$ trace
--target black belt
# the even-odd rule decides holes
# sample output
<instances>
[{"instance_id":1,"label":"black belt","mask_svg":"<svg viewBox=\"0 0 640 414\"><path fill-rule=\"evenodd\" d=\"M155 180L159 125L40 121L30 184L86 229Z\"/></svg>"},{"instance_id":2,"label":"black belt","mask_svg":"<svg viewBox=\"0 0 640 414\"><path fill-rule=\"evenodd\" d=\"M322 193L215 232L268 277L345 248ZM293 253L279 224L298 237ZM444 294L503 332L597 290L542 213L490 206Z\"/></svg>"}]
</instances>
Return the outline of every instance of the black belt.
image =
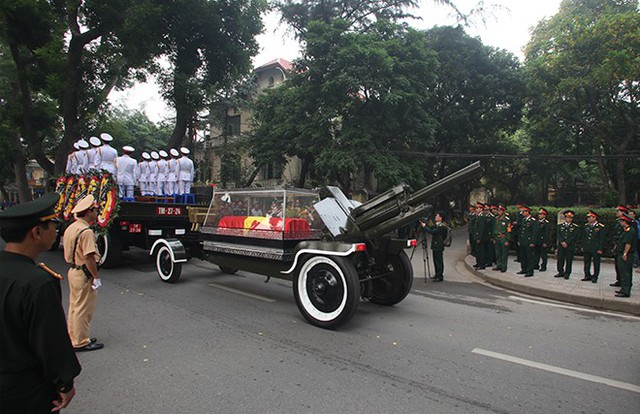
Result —
<instances>
[{"instance_id":1,"label":"black belt","mask_svg":"<svg viewBox=\"0 0 640 414\"><path fill-rule=\"evenodd\" d=\"M81 264L80 266L74 265L69 265L72 269L77 270L83 269L82 268Z\"/></svg>"}]
</instances>

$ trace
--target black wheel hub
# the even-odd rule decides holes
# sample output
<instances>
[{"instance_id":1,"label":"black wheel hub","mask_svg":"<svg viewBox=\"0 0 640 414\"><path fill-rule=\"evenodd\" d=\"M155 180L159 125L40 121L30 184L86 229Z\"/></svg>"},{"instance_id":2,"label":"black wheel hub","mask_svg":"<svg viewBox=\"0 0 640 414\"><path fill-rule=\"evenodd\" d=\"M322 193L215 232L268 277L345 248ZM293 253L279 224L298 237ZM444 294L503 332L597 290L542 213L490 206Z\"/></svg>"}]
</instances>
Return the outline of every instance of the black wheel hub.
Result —
<instances>
[{"instance_id":1,"label":"black wheel hub","mask_svg":"<svg viewBox=\"0 0 640 414\"><path fill-rule=\"evenodd\" d=\"M318 269L308 274L307 285L307 290L312 304L319 310L326 312L331 312L337 309L342 302L344 296L345 288L338 278L329 269Z\"/></svg>"}]
</instances>

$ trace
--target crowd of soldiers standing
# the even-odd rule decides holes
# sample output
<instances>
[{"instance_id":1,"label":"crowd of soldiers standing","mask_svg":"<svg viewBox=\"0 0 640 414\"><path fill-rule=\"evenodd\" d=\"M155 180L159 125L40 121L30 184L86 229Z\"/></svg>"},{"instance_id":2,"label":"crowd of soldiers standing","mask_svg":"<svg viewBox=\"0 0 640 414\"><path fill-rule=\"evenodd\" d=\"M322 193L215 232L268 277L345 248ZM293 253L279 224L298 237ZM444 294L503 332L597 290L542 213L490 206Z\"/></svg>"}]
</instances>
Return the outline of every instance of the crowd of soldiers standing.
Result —
<instances>
[{"instance_id":1,"label":"crowd of soldiers standing","mask_svg":"<svg viewBox=\"0 0 640 414\"><path fill-rule=\"evenodd\" d=\"M534 271L547 272L547 257L554 247L557 255L557 272L554 277L569 279L571 274L574 255L579 248L584 252L584 277L580 280L597 283L600 272L600 262L605 250L605 225L599 222L599 215L595 210L588 210L586 224L580 226L573 222L575 211L568 209L563 211L563 222L557 225L556 234L556 246L552 246L551 230L552 226L546 209L540 208L537 213L537 218L532 215L529 206L517 204L518 211L515 218L510 217L504 204L491 205L479 202L469 207L468 224L469 242L472 254L476 257L475 269L482 270L495 265L491 270L507 272L509 249L515 250L521 270L516 273L528 277L533 277ZM618 205L616 209L617 224L613 230L616 278L616 282L610 285L622 288L615 293L617 297L630 297L632 270L640 244L638 231L640 227L633 205Z\"/></svg>"},{"instance_id":2,"label":"crowd of soldiers standing","mask_svg":"<svg viewBox=\"0 0 640 414\"><path fill-rule=\"evenodd\" d=\"M75 150L68 155L66 167L66 174L82 175L92 170L98 171L102 170L106 171L114 176L119 188L119 196L124 199L134 199L134 187L138 186L141 196L169 196L190 194L191 186L194 176L194 163L187 155L191 152L185 147L174 149L142 152L140 161L133 158L134 148L127 145L122 147L123 155L118 156L118 151L110 145L113 139L108 133L102 133L99 137L93 136L87 140L82 139L72 144Z\"/></svg>"}]
</instances>

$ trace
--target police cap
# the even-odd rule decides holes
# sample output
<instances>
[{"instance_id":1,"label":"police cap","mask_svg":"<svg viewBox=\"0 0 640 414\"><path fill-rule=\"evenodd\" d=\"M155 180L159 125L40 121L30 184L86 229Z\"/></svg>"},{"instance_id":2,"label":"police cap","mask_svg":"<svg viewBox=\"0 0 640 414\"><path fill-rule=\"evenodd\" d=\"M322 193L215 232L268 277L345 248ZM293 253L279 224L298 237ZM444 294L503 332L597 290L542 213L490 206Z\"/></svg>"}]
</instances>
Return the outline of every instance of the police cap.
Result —
<instances>
[{"instance_id":1,"label":"police cap","mask_svg":"<svg viewBox=\"0 0 640 414\"><path fill-rule=\"evenodd\" d=\"M54 211L56 205L60 196L58 193L49 193L33 201L16 205L4 211L0 212L0 228L7 229L14 229L31 227L43 222L51 220L57 220L57 216Z\"/></svg>"}]
</instances>

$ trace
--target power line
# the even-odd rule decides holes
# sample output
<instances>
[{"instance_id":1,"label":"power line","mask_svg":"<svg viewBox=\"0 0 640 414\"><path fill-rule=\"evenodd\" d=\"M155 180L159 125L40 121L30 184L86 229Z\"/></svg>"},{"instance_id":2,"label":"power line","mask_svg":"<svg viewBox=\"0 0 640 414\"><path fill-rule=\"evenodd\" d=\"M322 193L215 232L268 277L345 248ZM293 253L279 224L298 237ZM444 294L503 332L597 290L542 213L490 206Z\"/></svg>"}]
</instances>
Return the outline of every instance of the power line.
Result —
<instances>
[{"instance_id":1,"label":"power line","mask_svg":"<svg viewBox=\"0 0 640 414\"><path fill-rule=\"evenodd\" d=\"M398 151L390 150L389 153L401 155L411 155L432 158L455 159L466 159L470 158L475 159L520 159L543 160L600 160L607 160L630 159L640 160L640 154L636 153L628 154L600 155L602 156L573 154L558 155L536 154L475 154L429 152L413 151Z\"/></svg>"}]
</instances>

